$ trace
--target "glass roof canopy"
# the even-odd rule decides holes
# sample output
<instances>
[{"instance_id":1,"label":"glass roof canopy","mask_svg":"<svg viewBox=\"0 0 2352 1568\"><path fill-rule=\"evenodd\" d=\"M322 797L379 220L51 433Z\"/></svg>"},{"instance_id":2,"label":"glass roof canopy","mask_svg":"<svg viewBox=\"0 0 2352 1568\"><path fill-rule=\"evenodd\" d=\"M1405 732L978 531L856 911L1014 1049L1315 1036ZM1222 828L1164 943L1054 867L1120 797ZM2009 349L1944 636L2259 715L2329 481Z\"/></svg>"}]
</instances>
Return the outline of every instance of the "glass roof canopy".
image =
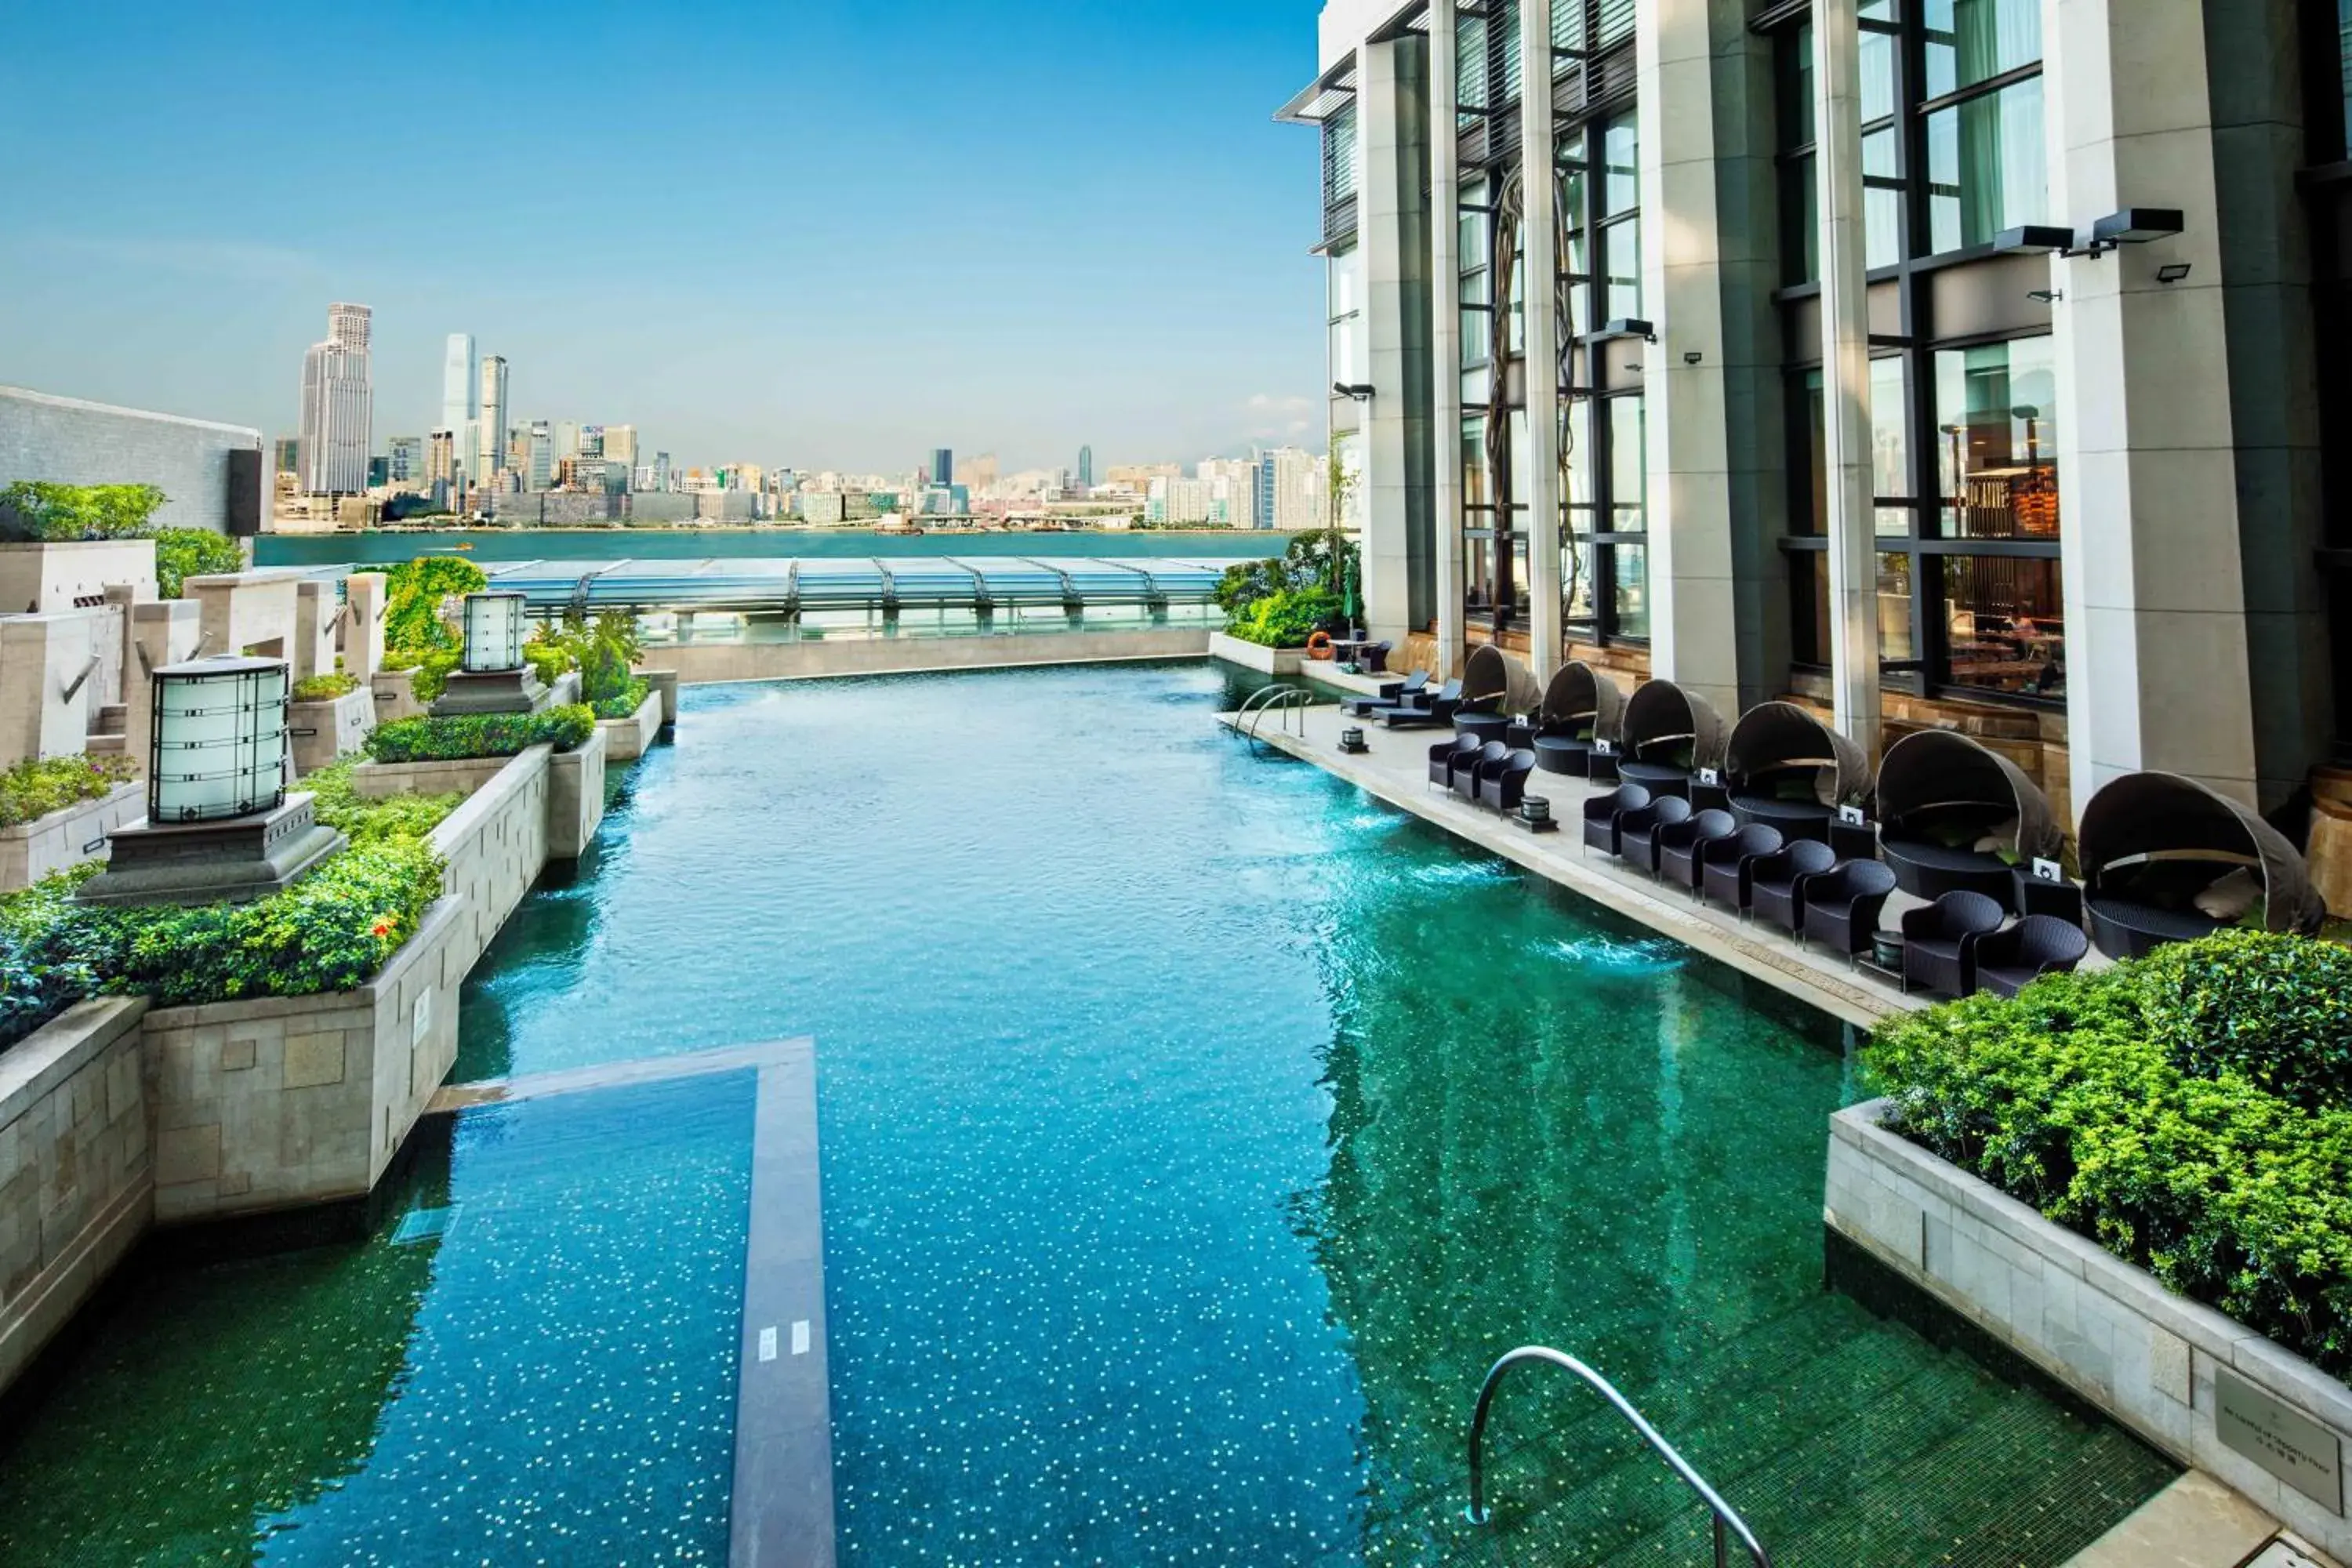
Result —
<instances>
[{"instance_id":1,"label":"glass roof canopy","mask_svg":"<svg viewBox=\"0 0 2352 1568\"><path fill-rule=\"evenodd\" d=\"M1208 602L1231 559L910 556L907 557L639 559L597 562L553 560L483 563L496 590L525 594L530 610L559 611L577 602L590 608L766 610L791 613L804 608L1037 605Z\"/></svg>"}]
</instances>

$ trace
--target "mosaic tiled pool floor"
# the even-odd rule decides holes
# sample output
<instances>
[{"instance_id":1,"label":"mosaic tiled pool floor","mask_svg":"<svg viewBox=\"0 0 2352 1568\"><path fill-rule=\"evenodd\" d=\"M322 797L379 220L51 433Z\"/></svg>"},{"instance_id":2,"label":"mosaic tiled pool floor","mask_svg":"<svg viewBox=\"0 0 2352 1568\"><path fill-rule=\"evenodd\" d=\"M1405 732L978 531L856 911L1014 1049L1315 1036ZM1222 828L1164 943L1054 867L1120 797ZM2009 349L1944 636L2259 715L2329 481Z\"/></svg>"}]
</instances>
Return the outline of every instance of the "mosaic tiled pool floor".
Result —
<instances>
[{"instance_id":1,"label":"mosaic tiled pool floor","mask_svg":"<svg viewBox=\"0 0 2352 1568\"><path fill-rule=\"evenodd\" d=\"M1857 1094L1840 1029L1297 765L1255 759L1211 721L1225 690L1199 668L1074 669L689 691L677 742L643 763L579 879L528 900L467 990L459 1078L503 1078L806 1034L817 1037L839 1552L856 1564L1699 1562L1699 1515L1585 1396L1535 1375L1505 1394L1492 1531L1465 1527L1463 1440L1479 1376L1500 1351L1530 1341L1570 1348L1616 1379L1755 1518L1782 1568L2053 1567L2170 1478L2169 1466L1822 1289L1821 1184L1827 1114ZM70 1398L145 1399L153 1375L109 1365ZM97 1422L46 1462L107 1474ZM373 1383L388 1431L398 1418L397 1352ZM470 1239L463 1202L443 1250Z\"/></svg>"}]
</instances>

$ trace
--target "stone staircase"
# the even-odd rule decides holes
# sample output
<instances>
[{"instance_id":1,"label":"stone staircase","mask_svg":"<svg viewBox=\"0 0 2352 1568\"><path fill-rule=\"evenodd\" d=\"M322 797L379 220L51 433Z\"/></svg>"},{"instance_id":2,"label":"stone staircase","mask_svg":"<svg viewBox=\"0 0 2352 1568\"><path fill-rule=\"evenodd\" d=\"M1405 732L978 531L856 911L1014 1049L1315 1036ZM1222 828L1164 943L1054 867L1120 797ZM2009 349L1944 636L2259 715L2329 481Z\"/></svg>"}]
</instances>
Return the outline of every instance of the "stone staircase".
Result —
<instances>
[{"instance_id":1,"label":"stone staircase","mask_svg":"<svg viewBox=\"0 0 2352 1568\"><path fill-rule=\"evenodd\" d=\"M2114 1427L2092 1425L1836 1295L1821 1295L1721 1348L1675 1385L1626 1394L1746 1519L1780 1568L2058 1568L2175 1477L2176 1467ZM1467 1473L1389 1506L1374 1497L1360 1561L1381 1564L1633 1565L1664 1568L1713 1563L1709 1513L1603 1402L1563 1373L1531 1366L1516 1370L1497 1403L1486 1472L1491 1525L1466 1522ZM1475 1390L1464 1391L1465 1424ZM1747 1562L1735 1539L1730 1560Z\"/></svg>"}]
</instances>

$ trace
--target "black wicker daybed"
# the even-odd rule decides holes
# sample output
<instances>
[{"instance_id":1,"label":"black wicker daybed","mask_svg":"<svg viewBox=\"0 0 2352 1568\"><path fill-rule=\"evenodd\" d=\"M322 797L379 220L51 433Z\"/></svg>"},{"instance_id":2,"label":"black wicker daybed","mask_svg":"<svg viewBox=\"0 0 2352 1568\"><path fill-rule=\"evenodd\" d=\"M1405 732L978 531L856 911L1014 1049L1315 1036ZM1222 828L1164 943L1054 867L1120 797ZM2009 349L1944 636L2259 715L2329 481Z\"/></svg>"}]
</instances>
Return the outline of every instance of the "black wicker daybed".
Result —
<instances>
[{"instance_id":1,"label":"black wicker daybed","mask_svg":"<svg viewBox=\"0 0 2352 1568\"><path fill-rule=\"evenodd\" d=\"M1763 825L1779 828L1785 837L1826 840L1838 805L1867 802L1873 786L1867 756L1854 742L1825 724L1815 713L1792 702L1763 702L1743 714L1730 731L1722 773L1732 812L1742 826Z\"/></svg>"},{"instance_id":2,"label":"black wicker daybed","mask_svg":"<svg viewBox=\"0 0 2352 1568\"><path fill-rule=\"evenodd\" d=\"M2062 836L2049 800L2013 763L1969 737L1945 731L1922 731L1904 737L1887 750L1878 773L1877 803L1881 821L1880 857L1895 872L1901 889L1928 901L1952 891L1981 892L2010 910L2015 908L2014 869L2060 854Z\"/></svg>"},{"instance_id":3,"label":"black wicker daybed","mask_svg":"<svg viewBox=\"0 0 2352 1568\"><path fill-rule=\"evenodd\" d=\"M2195 780L2166 773L2139 773L2114 779L2083 810L2079 838L2091 934L2101 951L2114 958L2137 957L2168 942L2189 940L2241 923L2276 932L2316 933L2326 916L2325 903L2313 887L2303 858L2284 837L2251 809Z\"/></svg>"},{"instance_id":4,"label":"black wicker daybed","mask_svg":"<svg viewBox=\"0 0 2352 1568\"><path fill-rule=\"evenodd\" d=\"M1621 725L1620 778L1658 792L1688 797L1696 771L1722 766L1728 728L1712 704L1666 679L1645 682L1628 701Z\"/></svg>"},{"instance_id":5,"label":"black wicker daybed","mask_svg":"<svg viewBox=\"0 0 2352 1568\"><path fill-rule=\"evenodd\" d=\"M1465 661L1462 681L1461 712L1510 715L1536 713L1543 702L1543 688L1525 664L1491 643L1473 647Z\"/></svg>"},{"instance_id":6,"label":"black wicker daybed","mask_svg":"<svg viewBox=\"0 0 2352 1568\"><path fill-rule=\"evenodd\" d=\"M1593 742L1597 740L1618 742L1626 699L1615 681L1582 661L1570 661L1555 676L1545 691L1539 711L1535 748L1540 767L1547 773L1590 777Z\"/></svg>"}]
</instances>

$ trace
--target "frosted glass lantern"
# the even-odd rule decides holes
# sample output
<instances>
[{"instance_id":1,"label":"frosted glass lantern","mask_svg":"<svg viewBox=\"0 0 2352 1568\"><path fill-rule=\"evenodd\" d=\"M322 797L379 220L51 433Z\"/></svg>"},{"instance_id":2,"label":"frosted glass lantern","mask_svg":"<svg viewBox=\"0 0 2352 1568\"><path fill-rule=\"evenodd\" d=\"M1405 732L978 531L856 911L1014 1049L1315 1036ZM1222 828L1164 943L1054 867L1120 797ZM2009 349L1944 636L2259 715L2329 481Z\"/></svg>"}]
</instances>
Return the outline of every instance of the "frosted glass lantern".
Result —
<instances>
[{"instance_id":1,"label":"frosted glass lantern","mask_svg":"<svg viewBox=\"0 0 2352 1568\"><path fill-rule=\"evenodd\" d=\"M462 668L471 674L515 670L523 664L525 595L520 593L478 593L466 595L463 616L464 637Z\"/></svg>"},{"instance_id":2,"label":"frosted glass lantern","mask_svg":"<svg viewBox=\"0 0 2352 1568\"><path fill-rule=\"evenodd\" d=\"M156 826L228 820L274 810L284 803L289 741L289 665L281 659L217 657L163 667L153 671L152 730L148 805L150 823Z\"/></svg>"}]
</instances>

